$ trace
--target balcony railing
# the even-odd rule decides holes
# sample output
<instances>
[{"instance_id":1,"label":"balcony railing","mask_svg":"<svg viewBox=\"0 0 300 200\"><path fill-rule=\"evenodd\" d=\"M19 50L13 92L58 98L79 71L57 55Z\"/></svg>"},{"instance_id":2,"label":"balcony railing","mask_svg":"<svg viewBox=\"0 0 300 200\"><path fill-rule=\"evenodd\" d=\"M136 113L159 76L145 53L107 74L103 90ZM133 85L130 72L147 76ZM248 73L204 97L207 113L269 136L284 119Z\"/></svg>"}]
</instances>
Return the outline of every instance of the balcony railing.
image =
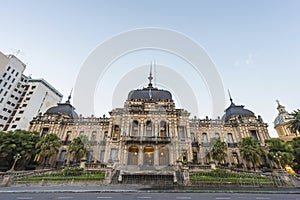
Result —
<instances>
[{"instance_id":1,"label":"balcony railing","mask_svg":"<svg viewBox=\"0 0 300 200\"><path fill-rule=\"evenodd\" d=\"M164 142L171 142L171 138L169 137L157 137L153 136L149 137L145 136L127 136L125 139L126 142L148 142L152 143L151 142L155 143Z\"/></svg>"},{"instance_id":2,"label":"balcony railing","mask_svg":"<svg viewBox=\"0 0 300 200\"><path fill-rule=\"evenodd\" d=\"M228 143L228 147L230 148L234 148L238 146L238 143Z\"/></svg>"},{"instance_id":3,"label":"balcony railing","mask_svg":"<svg viewBox=\"0 0 300 200\"><path fill-rule=\"evenodd\" d=\"M71 142L72 141L68 141L64 140L62 141L62 145L69 145Z\"/></svg>"}]
</instances>

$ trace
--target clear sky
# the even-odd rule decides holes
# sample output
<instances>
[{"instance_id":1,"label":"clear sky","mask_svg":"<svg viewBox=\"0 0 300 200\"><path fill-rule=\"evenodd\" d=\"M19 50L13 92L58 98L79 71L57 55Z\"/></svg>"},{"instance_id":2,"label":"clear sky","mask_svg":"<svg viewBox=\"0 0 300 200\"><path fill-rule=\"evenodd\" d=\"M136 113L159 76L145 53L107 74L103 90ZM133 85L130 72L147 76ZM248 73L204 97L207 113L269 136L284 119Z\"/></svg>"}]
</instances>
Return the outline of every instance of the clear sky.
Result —
<instances>
[{"instance_id":1,"label":"clear sky","mask_svg":"<svg viewBox=\"0 0 300 200\"><path fill-rule=\"evenodd\" d=\"M300 1L296 0L264 0L241 1L237 0L219 1L196 1L126 0L113 1L89 0L82 1L66 0L33 1L1 0L0 5L0 51L6 54L14 53L27 64L26 75L32 74L33 78L44 78L62 93L66 97L75 84L76 78L83 63L94 49L104 41L119 33L137 28L150 27L158 27L170 29L183 33L194 40L205 49L215 64L222 78L225 89L229 88L236 104L241 104L261 116L268 123L271 135L275 135L273 128L273 121L277 114L275 99L279 99L289 112L300 107L299 83L298 79L300 72ZM117 65L143 65L155 59L158 64L172 65L170 55L149 51L143 55L139 53L130 55L117 63L112 74L118 73ZM200 101L201 118L207 116L209 99L205 94ZM96 109L96 116L100 116L109 111L110 107L98 105ZM102 93L95 94L95 99L110 98L100 87ZM115 86L119 80L111 79L111 84ZM207 90L202 93L207 94Z\"/></svg>"}]
</instances>

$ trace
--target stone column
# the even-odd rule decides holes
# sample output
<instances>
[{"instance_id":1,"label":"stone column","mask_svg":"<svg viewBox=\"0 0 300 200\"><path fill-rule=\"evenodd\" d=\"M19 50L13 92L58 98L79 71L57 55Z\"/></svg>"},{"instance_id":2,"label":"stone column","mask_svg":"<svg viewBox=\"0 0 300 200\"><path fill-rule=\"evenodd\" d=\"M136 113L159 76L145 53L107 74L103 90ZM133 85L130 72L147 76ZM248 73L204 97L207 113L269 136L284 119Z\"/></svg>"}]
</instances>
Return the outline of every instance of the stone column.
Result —
<instances>
[{"instance_id":1,"label":"stone column","mask_svg":"<svg viewBox=\"0 0 300 200\"><path fill-rule=\"evenodd\" d=\"M143 165L143 146L141 146L139 147L138 158L138 165Z\"/></svg>"},{"instance_id":2,"label":"stone column","mask_svg":"<svg viewBox=\"0 0 300 200\"><path fill-rule=\"evenodd\" d=\"M154 153L154 166L158 166L159 164L159 151L158 146L155 146Z\"/></svg>"}]
</instances>

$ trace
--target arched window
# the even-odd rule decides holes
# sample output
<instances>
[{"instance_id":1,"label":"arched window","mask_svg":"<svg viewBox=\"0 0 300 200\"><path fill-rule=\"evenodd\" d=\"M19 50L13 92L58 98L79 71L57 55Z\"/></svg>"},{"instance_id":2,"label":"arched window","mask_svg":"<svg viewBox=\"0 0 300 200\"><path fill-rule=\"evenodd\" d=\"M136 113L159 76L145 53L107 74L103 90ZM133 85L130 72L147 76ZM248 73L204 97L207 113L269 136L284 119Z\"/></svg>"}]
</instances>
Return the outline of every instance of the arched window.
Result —
<instances>
[{"instance_id":1,"label":"arched window","mask_svg":"<svg viewBox=\"0 0 300 200\"><path fill-rule=\"evenodd\" d=\"M217 132L216 131L215 136L218 140L220 138L220 134Z\"/></svg>"},{"instance_id":2,"label":"arched window","mask_svg":"<svg viewBox=\"0 0 300 200\"><path fill-rule=\"evenodd\" d=\"M152 126L153 126L151 121L147 121L146 124L146 137L151 137L152 135Z\"/></svg>"},{"instance_id":3,"label":"arched window","mask_svg":"<svg viewBox=\"0 0 300 200\"><path fill-rule=\"evenodd\" d=\"M134 137L138 136L138 124L139 124L137 120L135 120L133 121L131 127L132 125L131 132L131 136L135 136Z\"/></svg>"},{"instance_id":4,"label":"arched window","mask_svg":"<svg viewBox=\"0 0 300 200\"><path fill-rule=\"evenodd\" d=\"M154 165L154 149L153 147L149 145L150 146L145 146L144 149L144 165L150 165L150 166Z\"/></svg>"},{"instance_id":5,"label":"arched window","mask_svg":"<svg viewBox=\"0 0 300 200\"><path fill-rule=\"evenodd\" d=\"M138 165L138 156L139 150L137 146L131 146L128 151L128 165Z\"/></svg>"},{"instance_id":6,"label":"arched window","mask_svg":"<svg viewBox=\"0 0 300 200\"><path fill-rule=\"evenodd\" d=\"M119 136L119 126L118 125L114 125L113 130L113 140L117 140L117 139Z\"/></svg>"},{"instance_id":7,"label":"arched window","mask_svg":"<svg viewBox=\"0 0 300 200\"><path fill-rule=\"evenodd\" d=\"M159 136L162 137L166 137L167 136L166 123L164 120L160 122L160 130L159 128L160 131Z\"/></svg>"},{"instance_id":8,"label":"arched window","mask_svg":"<svg viewBox=\"0 0 300 200\"><path fill-rule=\"evenodd\" d=\"M169 165L169 152L168 147L164 146L165 147L161 147L159 150L159 165Z\"/></svg>"}]
</instances>

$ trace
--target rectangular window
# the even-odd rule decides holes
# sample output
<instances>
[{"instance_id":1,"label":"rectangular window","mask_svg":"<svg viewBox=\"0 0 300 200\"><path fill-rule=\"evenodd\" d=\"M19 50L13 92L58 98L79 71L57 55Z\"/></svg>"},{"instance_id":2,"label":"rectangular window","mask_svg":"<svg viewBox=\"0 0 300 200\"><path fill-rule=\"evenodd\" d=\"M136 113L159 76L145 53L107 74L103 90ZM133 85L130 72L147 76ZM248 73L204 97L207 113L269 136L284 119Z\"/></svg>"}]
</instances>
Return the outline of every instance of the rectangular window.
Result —
<instances>
[{"instance_id":1,"label":"rectangular window","mask_svg":"<svg viewBox=\"0 0 300 200\"><path fill-rule=\"evenodd\" d=\"M14 120L16 121L20 121L20 117L19 117Z\"/></svg>"},{"instance_id":2,"label":"rectangular window","mask_svg":"<svg viewBox=\"0 0 300 200\"><path fill-rule=\"evenodd\" d=\"M110 154L110 159L111 161L115 161L117 157L117 149L116 148L112 148Z\"/></svg>"},{"instance_id":3,"label":"rectangular window","mask_svg":"<svg viewBox=\"0 0 300 200\"><path fill-rule=\"evenodd\" d=\"M229 143L232 143L230 144L234 143L232 134L230 133L228 133L228 137Z\"/></svg>"},{"instance_id":4,"label":"rectangular window","mask_svg":"<svg viewBox=\"0 0 300 200\"><path fill-rule=\"evenodd\" d=\"M14 129L18 126L16 125L12 125L12 127L10 128Z\"/></svg>"},{"instance_id":5,"label":"rectangular window","mask_svg":"<svg viewBox=\"0 0 300 200\"><path fill-rule=\"evenodd\" d=\"M258 140L258 138L256 130L250 130L251 137L255 140Z\"/></svg>"},{"instance_id":6,"label":"rectangular window","mask_svg":"<svg viewBox=\"0 0 300 200\"><path fill-rule=\"evenodd\" d=\"M32 86L31 89L35 89L36 87L37 86Z\"/></svg>"},{"instance_id":7,"label":"rectangular window","mask_svg":"<svg viewBox=\"0 0 300 200\"><path fill-rule=\"evenodd\" d=\"M24 112L24 110L20 110L19 113L19 114L23 114Z\"/></svg>"},{"instance_id":8,"label":"rectangular window","mask_svg":"<svg viewBox=\"0 0 300 200\"><path fill-rule=\"evenodd\" d=\"M103 162L104 160L105 151L101 151L100 154L100 162Z\"/></svg>"},{"instance_id":9,"label":"rectangular window","mask_svg":"<svg viewBox=\"0 0 300 200\"><path fill-rule=\"evenodd\" d=\"M208 140L207 133L204 133L202 134L203 138L203 142L204 144L208 143Z\"/></svg>"},{"instance_id":10,"label":"rectangular window","mask_svg":"<svg viewBox=\"0 0 300 200\"><path fill-rule=\"evenodd\" d=\"M179 139L184 139L185 137L185 127L183 126L179 126L178 129Z\"/></svg>"}]
</instances>

